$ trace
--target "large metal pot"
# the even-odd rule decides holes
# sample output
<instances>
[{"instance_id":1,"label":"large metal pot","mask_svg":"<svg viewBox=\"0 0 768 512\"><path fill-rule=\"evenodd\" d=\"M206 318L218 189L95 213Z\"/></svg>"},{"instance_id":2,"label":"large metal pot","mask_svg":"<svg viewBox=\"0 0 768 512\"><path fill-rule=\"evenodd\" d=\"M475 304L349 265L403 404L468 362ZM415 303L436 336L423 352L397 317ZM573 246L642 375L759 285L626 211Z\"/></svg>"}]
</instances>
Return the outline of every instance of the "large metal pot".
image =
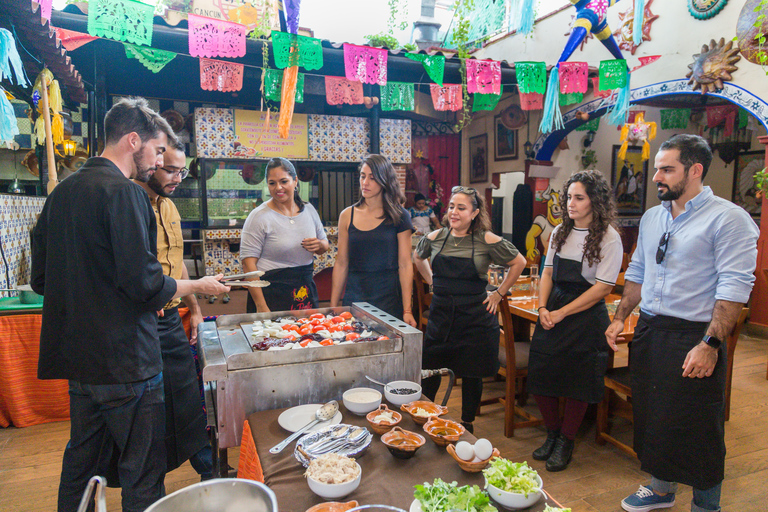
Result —
<instances>
[{"instance_id":1,"label":"large metal pot","mask_svg":"<svg viewBox=\"0 0 768 512\"><path fill-rule=\"evenodd\" d=\"M215 479L191 485L175 492L161 499L148 508L147 512L278 512L277 500L273 491L263 484L252 480L227 478L229 479Z\"/></svg>"},{"instance_id":2,"label":"large metal pot","mask_svg":"<svg viewBox=\"0 0 768 512\"><path fill-rule=\"evenodd\" d=\"M40 295L33 291L30 285L20 285L13 289L0 289L0 291L13 292L17 293L19 295L20 303L23 304L41 304L43 301L43 296Z\"/></svg>"}]
</instances>

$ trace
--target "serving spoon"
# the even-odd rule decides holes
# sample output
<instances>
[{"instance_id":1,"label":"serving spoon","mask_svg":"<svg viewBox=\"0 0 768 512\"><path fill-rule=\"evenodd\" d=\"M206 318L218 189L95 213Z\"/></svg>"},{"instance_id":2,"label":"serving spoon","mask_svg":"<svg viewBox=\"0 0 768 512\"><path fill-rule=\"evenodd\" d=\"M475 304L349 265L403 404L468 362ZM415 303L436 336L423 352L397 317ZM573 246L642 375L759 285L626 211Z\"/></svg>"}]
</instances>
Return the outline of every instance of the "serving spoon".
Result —
<instances>
[{"instance_id":1,"label":"serving spoon","mask_svg":"<svg viewBox=\"0 0 768 512\"><path fill-rule=\"evenodd\" d=\"M365 375L366 379L376 384L383 386L385 389L386 390L387 388L392 389L389 385L376 380L367 375Z\"/></svg>"},{"instance_id":2,"label":"serving spoon","mask_svg":"<svg viewBox=\"0 0 768 512\"><path fill-rule=\"evenodd\" d=\"M295 432L283 441L269 450L270 453L275 454L279 453L289 444L300 436L307 430L320 422L332 419L338 411L339 408L338 401L332 400L319 408L315 414L315 419L310 422Z\"/></svg>"}]
</instances>

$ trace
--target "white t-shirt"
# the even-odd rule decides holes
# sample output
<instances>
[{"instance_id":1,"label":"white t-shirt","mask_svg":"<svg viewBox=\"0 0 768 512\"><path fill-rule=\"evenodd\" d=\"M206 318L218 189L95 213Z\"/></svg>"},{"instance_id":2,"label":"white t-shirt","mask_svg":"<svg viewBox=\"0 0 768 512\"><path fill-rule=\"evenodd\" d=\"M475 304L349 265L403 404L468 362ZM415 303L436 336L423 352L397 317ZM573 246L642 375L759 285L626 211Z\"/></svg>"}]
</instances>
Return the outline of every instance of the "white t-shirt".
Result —
<instances>
[{"instance_id":1,"label":"white t-shirt","mask_svg":"<svg viewBox=\"0 0 768 512\"><path fill-rule=\"evenodd\" d=\"M611 225L604 235L601 244L601 261L590 267L587 259L583 257L585 240L588 234L588 229L573 228L570 234L558 253L561 259L566 259L578 261L582 261L582 275L590 284L594 284L598 281L610 285L615 285L621 266L623 258L623 245L619 234ZM552 267L555 253L553 242L556 234L563 224L554 227L550 240L550 244L545 263L545 267Z\"/></svg>"},{"instance_id":2,"label":"white t-shirt","mask_svg":"<svg viewBox=\"0 0 768 512\"><path fill-rule=\"evenodd\" d=\"M263 271L307 265L313 263L313 254L301 247L301 241L307 238L317 238L323 240L327 238L326 234L315 208L310 203L305 203L303 211L293 218L294 224L290 222L290 218L275 211L264 203L250 213L244 224L241 237L240 256L241 261L246 258L253 257L258 258L258 268Z\"/></svg>"}]
</instances>

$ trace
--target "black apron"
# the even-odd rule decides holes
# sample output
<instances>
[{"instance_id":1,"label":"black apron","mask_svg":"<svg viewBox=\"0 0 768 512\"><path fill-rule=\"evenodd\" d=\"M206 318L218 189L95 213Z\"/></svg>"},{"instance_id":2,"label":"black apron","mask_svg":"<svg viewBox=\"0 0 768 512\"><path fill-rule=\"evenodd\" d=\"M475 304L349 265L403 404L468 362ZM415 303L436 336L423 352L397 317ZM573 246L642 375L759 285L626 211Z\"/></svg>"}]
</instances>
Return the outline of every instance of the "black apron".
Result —
<instances>
[{"instance_id":1,"label":"black apron","mask_svg":"<svg viewBox=\"0 0 768 512\"><path fill-rule=\"evenodd\" d=\"M604 378L609 358L609 348L604 337L610 321L604 300L600 301L587 310L567 316L550 330L545 330L538 321L531 341L528 380L530 393L553 397L565 397L589 403L599 403L604 396ZM553 285L546 307L551 311L557 310L576 299L592 286L582 275L582 261L561 258L556 254L553 261L552 277Z\"/></svg>"},{"instance_id":2,"label":"black apron","mask_svg":"<svg viewBox=\"0 0 768 512\"><path fill-rule=\"evenodd\" d=\"M207 419L203 411L194 360L178 309L172 308L164 312L164 316L158 319L158 333L162 351L166 417L166 443L167 471L174 470L209 443L207 432Z\"/></svg>"},{"instance_id":3,"label":"black apron","mask_svg":"<svg viewBox=\"0 0 768 512\"><path fill-rule=\"evenodd\" d=\"M373 272L349 271L344 296L342 302L342 306L350 306L354 302L367 302L399 319L403 319L402 293L398 270L384 270L379 272Z\"/></svg>"},{"instance_id":4,"label":"black apron","mask_svg":"<svg viewBox=\"0 0 768 512\"><path fill-rule=\"evenodd\" d=\"M271 284L261 289L270 311L283 311L317 309L319 302L317 289L313 278L313 263L301 266L276 269L265 272L263 279ZM247 313L253 313L258 312L255 303L249 292L247 299Z\"/></svg>"},{"instance_id":5,"label":"black apron","mask_svg":"<svg viewBox=\"0 0 768 512\"><path fill-rule=\"evenodd\" d=\"M498 350L500 329L497 316L488 312L483 302L487 297L486 282L479 277L474 262L474 234L472 234L472 257L464 258L437 254L432 262L433 278L433 295L423 349L422 369L450 368L459 377L487 377L495 375L499 368ZM445 247L448 237L447 234L440 251Z\"/></svg>"},{"instance_id":6,"label":"black apron","mask_svg":"<svg viewBox=\"0 0 768 512\"><path fill-rule=\"evenodd\" d=\"M706 378L682 377L683 363L689 351L700 342L706 331L707 322L692 322L677 318L660 315L654 316L641 312L630 348L630 364L633 410L634 448L641 463L641 469L662 480L682 483L698 489L708 489L723 481L726 449L724 442L724 398L727 368L727 348L725 342L721 347L713 374Z\"/></svg>"}]
</instances>

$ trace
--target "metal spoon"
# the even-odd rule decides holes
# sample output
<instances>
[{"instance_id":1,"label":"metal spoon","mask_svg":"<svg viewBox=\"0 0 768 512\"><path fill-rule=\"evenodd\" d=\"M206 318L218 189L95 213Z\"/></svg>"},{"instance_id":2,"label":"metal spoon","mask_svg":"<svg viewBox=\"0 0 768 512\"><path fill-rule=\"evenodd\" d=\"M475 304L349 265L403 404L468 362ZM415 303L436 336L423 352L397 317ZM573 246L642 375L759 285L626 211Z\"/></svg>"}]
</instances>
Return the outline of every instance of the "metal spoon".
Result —
<instances>
[{"instance_id":1,"label":"metal spoon","mask_svg":"<svg viewBox=\"0 0 768 512\"><path fill-rule=\"evenodd\" d=\"M324 444L313 448L309 451L315 456L356 446L370 434L366 429L358 428L347 437Z\"/></svg>"},{"instance_id":2,"label":"metal spoon","mask_svg":"<svg viewBox=\"0 0 768 512\"><path fill-rule=\"evenodd\" d=\"M283 441L269 450L270 453L275 454L279 453L289 444L300 436L307 430L319 422L330 420L338 412L339 406L337 401L332 400L318 409L315 414L316 419L307 424L295 432Z\"/></svg>"},{"instance_id":3,"label":"metal spoon","mask_svg":"<svg viewBox=\"0 0 768 512\"><path fill-rule=\"evenodd\" d=\"M383 386L385 389L386 390L387 388L392 389L389 385L373 379L367 375L365 375L366 379L376 384Z\"/></svg>"}]
</instances>

